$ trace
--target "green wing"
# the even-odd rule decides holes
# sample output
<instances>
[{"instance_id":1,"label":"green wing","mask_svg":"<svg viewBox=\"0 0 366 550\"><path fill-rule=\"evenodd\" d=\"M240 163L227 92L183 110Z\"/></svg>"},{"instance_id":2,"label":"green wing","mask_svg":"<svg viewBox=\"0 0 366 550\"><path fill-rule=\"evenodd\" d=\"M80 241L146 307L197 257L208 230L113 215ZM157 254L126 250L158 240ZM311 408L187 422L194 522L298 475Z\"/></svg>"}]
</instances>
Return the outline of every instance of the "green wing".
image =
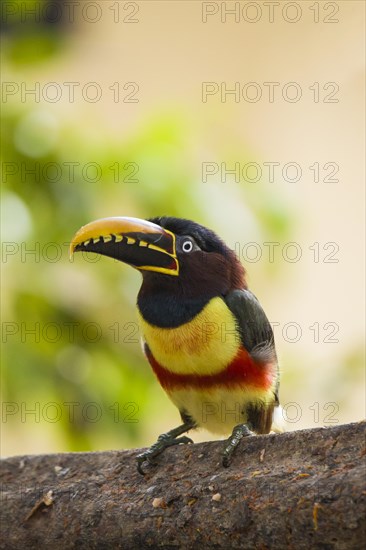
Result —
<instances>
[{"instance_id":1,"label":"green wing","mask_svg":"<svg viewBox=\"0 0 366 550\"><path fill-rule=\"evenodd\" d=\"M256 297L249 290L232 290L225 298L225 302L234 315L237 321L240 333L242 344L255 361L263 364L264 369L266 363L275 363L277 370L277 380L274 392L274 400L272 405L268 406L259 406L258 404L248 407L248 418L254 429L257 433L268 433L271 428L274 407L279 405L279 397L278 399L279 385L278 368L273 331L271 326L264 311Z\"/></svg>"},{"instance_id":2,"label":"green wing","mask_svg":"<svg viewBox=\"0 0 366 550\"><path fill-rule=\"evenodd\" d=\"M275 361L277 360L274 341L273 331L264 311L256 297L249 290L234 290L225 297L225 302L236 318L237 320L241 336L242 343L245 348L256 361L260 362Z\"/></svg>"}]
</instances>

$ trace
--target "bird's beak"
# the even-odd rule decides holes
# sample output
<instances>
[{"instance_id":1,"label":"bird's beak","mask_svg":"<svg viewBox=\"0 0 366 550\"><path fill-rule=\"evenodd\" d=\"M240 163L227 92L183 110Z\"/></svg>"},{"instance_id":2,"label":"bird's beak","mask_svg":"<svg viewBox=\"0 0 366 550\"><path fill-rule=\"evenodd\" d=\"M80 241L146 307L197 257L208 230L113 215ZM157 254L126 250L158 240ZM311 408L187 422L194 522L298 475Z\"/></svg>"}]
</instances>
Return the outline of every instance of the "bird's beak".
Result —
<instances>
[{"instance_id":1,"label":"bird's beak","mask_svg":"<svg viewBox=\"0 0 366 550\"><path fill-rule=\"evenodd\" d=\"M154 271L160 273L172 275L179 275L179 266L176 251L175 234L151 222L135 218L123 217L110 217L96 220L82 227L74 236L70 245L70 257L74 252L81 251L92 252L114 258L140 270Z\"/></svg>"}]
</instances>

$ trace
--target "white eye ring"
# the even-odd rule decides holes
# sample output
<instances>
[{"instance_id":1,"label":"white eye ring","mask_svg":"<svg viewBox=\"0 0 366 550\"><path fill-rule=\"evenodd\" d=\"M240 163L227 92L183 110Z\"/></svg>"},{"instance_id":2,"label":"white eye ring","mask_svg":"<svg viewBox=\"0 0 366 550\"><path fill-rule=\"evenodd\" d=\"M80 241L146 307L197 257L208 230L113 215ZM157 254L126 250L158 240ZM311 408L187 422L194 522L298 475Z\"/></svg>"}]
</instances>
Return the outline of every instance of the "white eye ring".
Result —
<instances>
[{"instance_id":1,"label":"white eye ring","mask_svg":"<svg viewBox=\"0 0 366 550\"><path fill-rule=\"evenodd\" d=\"M190 240L186 240L182 245L182 250L187 253L192 251L193 249L193 244Z\"/></svg>"}]
</instances>

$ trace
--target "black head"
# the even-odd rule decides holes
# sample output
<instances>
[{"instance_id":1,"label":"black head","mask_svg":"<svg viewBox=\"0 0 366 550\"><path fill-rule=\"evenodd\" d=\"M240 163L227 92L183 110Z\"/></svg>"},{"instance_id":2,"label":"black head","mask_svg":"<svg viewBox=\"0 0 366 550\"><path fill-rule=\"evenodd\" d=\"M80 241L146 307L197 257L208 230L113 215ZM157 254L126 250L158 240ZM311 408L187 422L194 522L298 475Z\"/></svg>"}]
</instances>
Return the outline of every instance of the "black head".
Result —
<instances>
[{"instance_id":1,"label":"black head","mask_svg":"<svg viewBox=\"0 0 366 550\"><path fill-rule=\"evenodd\" d=\"M176 253L179 265L179 280L175 281L182 289L185 294L194 295L198 294L223 295L236 288L246 288L245 271L234 252L211 230L193 221L174 217L163 216L152 218L149 221L173 233L176 237ZM155 280L154 273L146 273L144 278L148 280L152 276Z\"/></svg>"},{"instance_id":2,"label":"black head","mask_svg":"<svg viewBox=\"0 0 366 550\"><path fill-rule=\"evenodd\" d=\"M147 221L133 218L108 218L95 221L81 228L74 237L70 247L71 253L79 251L89 251L115 258L136 268L143 274L143 281L138 297L138 305L142 313L150 322L164 326L176 326L192 318L212 297L225 295L232 290L246 287L245 272L234 252L211 230L195 222L189 220L165 216L153 218Z\"/></svg>"}]
</instances>

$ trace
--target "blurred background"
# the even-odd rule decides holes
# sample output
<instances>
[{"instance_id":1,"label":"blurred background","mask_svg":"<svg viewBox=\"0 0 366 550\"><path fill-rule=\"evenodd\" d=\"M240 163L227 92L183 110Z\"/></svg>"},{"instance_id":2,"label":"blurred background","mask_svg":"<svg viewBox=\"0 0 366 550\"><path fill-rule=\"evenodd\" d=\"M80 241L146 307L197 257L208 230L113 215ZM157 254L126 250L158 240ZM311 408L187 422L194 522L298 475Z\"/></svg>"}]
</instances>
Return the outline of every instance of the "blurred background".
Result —
<instances>
[{"instance_id":1,"label":"blurred background","mask_svg":"<svg viewBox=\"0 0 366 550\"><path fill-rule=\"evenodd\" d=\"M248 272L250 287L259 298L274 328L281 370L281 398L287 430L357 421L365 417L364 340L364 3L356 1L282 3L271 8L263 2L116 1L76 2L32 0L2 2L2 116L1 127L2 149L2 455L143 447L180 422L178 413L159 386L140 349L135 303L140 283L139 273L111 259L81 254L69 260L68 245L77 228L96 218L120 215L144 218L163 214L191 218L215 230L238 253ZM193 436L196 441L213 437L202 431Z\"/></svg>"}]
</instances>

